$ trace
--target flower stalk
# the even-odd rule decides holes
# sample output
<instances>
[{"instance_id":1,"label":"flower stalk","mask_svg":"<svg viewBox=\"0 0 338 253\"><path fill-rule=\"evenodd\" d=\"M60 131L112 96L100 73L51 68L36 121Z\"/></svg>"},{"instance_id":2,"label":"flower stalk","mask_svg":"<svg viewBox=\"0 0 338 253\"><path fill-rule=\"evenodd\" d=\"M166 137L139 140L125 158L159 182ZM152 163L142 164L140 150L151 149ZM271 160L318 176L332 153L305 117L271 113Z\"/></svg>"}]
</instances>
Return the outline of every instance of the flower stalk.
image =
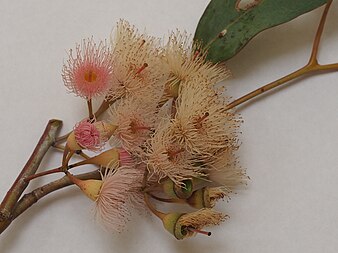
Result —
<instances>
[{"instance_id":1,"label":"flower stalk","mask_svg":"<svg viewBox=\"0 0 338 253\"><path fill-rule=\"evenodd\" d=\"M87 105L88 109L89 117L90 120L94 119L94 116L92 103L92 99L88 99L90 100L87 100Z\"/></svg>"}]
</instances>

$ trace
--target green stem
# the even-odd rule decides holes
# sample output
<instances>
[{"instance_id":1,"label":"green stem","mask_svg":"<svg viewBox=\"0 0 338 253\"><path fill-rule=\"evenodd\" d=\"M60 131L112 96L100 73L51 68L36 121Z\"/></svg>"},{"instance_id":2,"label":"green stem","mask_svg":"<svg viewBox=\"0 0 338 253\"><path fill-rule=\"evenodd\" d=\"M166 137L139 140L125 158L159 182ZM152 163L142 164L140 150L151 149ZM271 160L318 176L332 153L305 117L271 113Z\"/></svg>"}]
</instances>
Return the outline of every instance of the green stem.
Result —
<instances>
[{"instance_id":1,"label":"green stem","mask_svg":"<svg viewBox=\"0 0 338 253\"><path fill-rule=\"evenodd\" d=\"M149 199L149 195L146 193L144 193L144 199L145 203L151 212L155 215L162 220L165 216L166 214L159 211L150 203Z\"/></svg>"}]
</instances>

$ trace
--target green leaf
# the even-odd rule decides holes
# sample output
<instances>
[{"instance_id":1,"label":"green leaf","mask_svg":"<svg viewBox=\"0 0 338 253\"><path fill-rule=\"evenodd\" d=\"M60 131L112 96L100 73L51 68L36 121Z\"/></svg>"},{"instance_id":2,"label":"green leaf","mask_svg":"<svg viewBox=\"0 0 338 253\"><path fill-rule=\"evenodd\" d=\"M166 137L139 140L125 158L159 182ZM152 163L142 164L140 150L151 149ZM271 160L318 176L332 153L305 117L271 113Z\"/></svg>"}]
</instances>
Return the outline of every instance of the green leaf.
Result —
<instances>
[{"instance_id":1,"label":"green leaf","mask_svg":"<svg viewBox=\"0 0 338 253\"><path fill-rule=\"evenodd\" d=\"M224 61L232 57L242 49L255 35L264 30L289 21L326 3L326 0L258 0L256 5L250 8L245 9L236 7L236 2L244 3L239 0L211 0L200 20L193 40L201 42L203 47L209 48L207 59L213 62L219 62ZM249 0L241 0L248 2Z\"/></svg>"}]
</instances>

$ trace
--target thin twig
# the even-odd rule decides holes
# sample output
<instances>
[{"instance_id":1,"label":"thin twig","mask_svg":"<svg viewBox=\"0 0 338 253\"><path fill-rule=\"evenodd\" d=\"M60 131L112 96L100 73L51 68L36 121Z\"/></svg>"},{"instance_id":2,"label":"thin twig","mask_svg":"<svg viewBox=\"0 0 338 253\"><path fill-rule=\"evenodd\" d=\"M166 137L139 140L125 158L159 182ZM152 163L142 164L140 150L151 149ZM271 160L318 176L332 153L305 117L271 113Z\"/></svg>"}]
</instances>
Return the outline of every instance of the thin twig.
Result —
<instances>
[{"instance_id":1,"label":"thin twig","mask_svg":"<svg viewBox=\"0 0 338 253\"><path fill-rule=\"evenodd\" d=\"M327 16L329 10L333 0L328 0L324 10L318 27L317 30L313 44L312 50L308 65L314 64L312 65L318 64L317 56L320 43L320 42L324 28Z\"/></svg>"},{"instance_id":2,"label":"thin twig","mask_svg":"<svg viewBox=\"0 0 338 253\"><path fill-rule=\"evenodd\" d=\"M59 167L57 168L51 169L49 170L34 174L29 176L24 179L27 183L32 180L36 178L42 177L43 176L57 173L62 172L61 168L63 167Z\"/></svg>"},{"instance_id":3,"label":"thin twig","mask_svg":"<svg viewBox=\"0 0 338 253\"><path fill-rule=\"evenodd\" d=\"M84 158L85 159L90 159L91 157L86 154L81 150L77 150L75 153L75 154L80 156ZM65 146L61 145L57 144L59 145L53 145L53 147L62 152L65 150Z\"/></svg>"},{"instance_id":4,"label":"thin twig","mask_svg":"<svg viewBox=\"0 0 338 253\"><path fill-rule=\"evenodd\" d=\"M87 105L88 109L89 117L90 120L94 119L93 109L92 104L92 100L90 99L88 100L87 101Z\"/></svg>"},{"instance_id":5,"label":"thin twig","mask_svg":"<svg viewBox=\"0 0 338 253\"><path fill-rule=\"evenodd\" d=\"M19 199L21 195L28 185L28 183L24 179L29 176L35 173L39 166L44 156L48 150L50 146L54 143L56 134L58 130L62 125L62 121L54 119L49 121L44 132L34 150L31 156L13 184L7 193L0 206L0 222L10 218L13 209Z\"/></svg>"},{"instance_id":6,"label":"thin twig","mask_svg":"<svg viewBox=\"0 0 338 253\"><path fill-rule=\"evenodd\" d=\"M75 152L75 154L80 156L85 159L90 159L91 157L85 154L82 150L79 150Z\"/></svg>"},{"instance_id":7,"label":"thin twig","mask_svg":"<svg viewBox=\"0 0 338 253\"><path fill-rule=\"evenodd\" d=\"M187 203L185 199L172 199L174 198L168 199L159 197L150 193L148 193L149 196L156 200L167 203L174 203L181 204L185 204Z\"/></svg>"},{"instance_id":8,"label":"thin twig","mask_svg":"<svg viewBox=\"0 0 338 253\"><path fill-rule=\"evenodd\" d=\"M317 56L319 47L320 41L324 27L327 15L332 2L332 0L329 0L324 9L316 34L313 44L312 51L310 58L307 64L303 67L277 80L263 86L235 100L226 106L225 111L233 108L264 93L290 81L295 79L306 74L315 73L319 71L338 71L338 63L322 65L318 64Z\"/></svg>"},{"instance_id":9,"label":"thin twig","mask_svg":"<svg viewBox=\"0 0 338 253\"><path fill-rule=\"evenodd\" d=\"M48 170L38 173L34 174L29 176L24 179L26 182L30 182L29 181L43 176L57 173L64 172L62 166L60 166L60 167ZM86 159L80 162L74 163L67 166L67 170L69 170L86 164L90 161L91 157L88 156L83 153L81 155Z\"/></svg>"},{"instance_id":10,"label":"thin twig","mask_svg":"<svg viewBox=\"0 0 338 253\"><path fill-rule=\"evenodd\" d=\"M330 71L337 71L338 69L338 64L335 64L331 66L326 68L322 68L323 66L316 65L314 66L305 66L288 75L284 76L284 77L265 85L239 98L235 100L226 106L225 110L228 110L233 108L266 92L282 85L288 82L306 74L313 73L316 71L323 70Z\"/></svg>"},{"instance_id":11,"label":"thin twig","mask_svg":"<svg viewBox=\"0 0 338 253\"><path fill-rule=\"evenodd\" d=\"M144 199L145 203L151 212L159 218L162 219L164 218L166 214L159 211L150 203L149 199L149 195L146 193L144 193Z\"/></svg>"},{"instance_id":12,"label":"thin twig","mask_svg":"<svg viewBox=\"0 0 338 253\"><path fill-rule=\"evenodd\" d=\"M11 222L25 211L39 200L50 193L65 187L73 184L66 175L62 178L52 182L40 187L29 193L24 195L17 204L13 210L11 218L6 220L0 221L0 234L9 226ZM78 178L83 180L92 179L100 179L101 177L99 171L93 171L95 172L86 173L75 176Z\"/></svg>"},{"instance_id":13,"label":"thin twig","mask_svg":"<svg viewBox=\"0 0 338 253\"><path fill-rule=\"evenodd\" d=\"M64 151L65 147L65 146L58 144L54 144L53 147L58 150L62 152Z\"/></svg>"}]
</instances>

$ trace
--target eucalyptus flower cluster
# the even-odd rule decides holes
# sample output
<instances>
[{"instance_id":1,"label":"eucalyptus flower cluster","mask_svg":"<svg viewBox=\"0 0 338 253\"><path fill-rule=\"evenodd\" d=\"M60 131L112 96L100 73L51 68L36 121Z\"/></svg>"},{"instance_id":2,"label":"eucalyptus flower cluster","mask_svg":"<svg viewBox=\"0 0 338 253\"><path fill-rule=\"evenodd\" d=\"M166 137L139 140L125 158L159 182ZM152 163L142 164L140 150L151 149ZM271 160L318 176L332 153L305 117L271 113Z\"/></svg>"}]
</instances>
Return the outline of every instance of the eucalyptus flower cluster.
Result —
<instances>
[{"instance_id":1,"label":"eucalyptus flower cluster","mask_svg":"<svg viewBox=\"0 0 338 253\"><path fill-rule=\"evenodd\" d=\"M220 224L229 217L215 209L215 205L218 200L229 197L233 191L247 180L246 172L239 165L236 153L239 146L238 136L241 119L234 111L225 109L229 101L224 87L218 83L229 77L230 73L225 66L211 63L206 60L206 51L197 44L193 44L188 34L177 31L171 33L165 42L141 33L127 22L120 20L110 41L94 42L93 38L86 39L76 46L75 51L70 50L68 59L65 63L62 72L64 83L68 91L86 100L89 110L89 117L78 122L68 137L62 161L63 168L66 174L95 204L94 216L104 228L110 231L122 231L133 210L144 212L149 211L161 219L165 228L179 240L199 233L211 235L202 229L207 226ZM75 166L70 164L73 154L86 151L97 152L91 157L76 164L76 166L87 164L100 167L101 180L80 180L69 171ZM158 209L161 202L190 206L197 210L193 211L189 207L186 212L163 212ZM104 105L109 106L109 115L104 119L100 119L92 110L93 99L102 100Z\"/></svg>"}]
</instances>

